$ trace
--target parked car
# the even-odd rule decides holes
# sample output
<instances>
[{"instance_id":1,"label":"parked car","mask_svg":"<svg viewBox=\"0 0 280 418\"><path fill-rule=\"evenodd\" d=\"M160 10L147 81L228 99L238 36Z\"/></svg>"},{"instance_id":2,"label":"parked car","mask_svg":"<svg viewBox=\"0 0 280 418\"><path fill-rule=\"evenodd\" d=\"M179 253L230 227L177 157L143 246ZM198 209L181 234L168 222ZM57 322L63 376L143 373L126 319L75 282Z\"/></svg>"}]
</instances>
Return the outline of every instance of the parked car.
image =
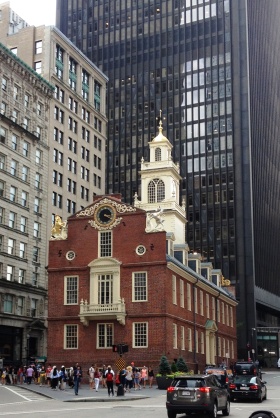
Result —
<instances>
[{"instance_id":1,"label":"parked car","mask_svg":"<svg viewBox=\"0 0 280 418\"><path fill-rule=\"evenodd\" d=\"M167 414L169 418L176 418L176 414L199 412L207 412L211 418L217 418L217 411L222 411L224 416L228 416L230 412L230 397L227 388L219 382L215 375L184 375L175 377L167 391L167 397L166 402Z\"/></svg>"},{"instance_id":2,"label":"parked car","mask_svg":"<svg viewBox=\"0 0 280 418\"><path fill-rule=\"evenodd\" d=\"M246 375L257 376L261 379L262 378L262 374L261 369L257 363L250 361L239 361L235 363L233 369L233 374L236 375Z\"/></svg>"},{"instance_id":3,"label":"parked car","mask_svg":"<svg viewBox=\"0 0 280 418\"><path fill-rule=\"evenodd\" d=\"M258 376L243 375L245 376L238 375L233 378L233 381L229 385L228 390L229 388L230 398L232 402L236 399L253 399L259 401L257 402L261 402L267 398L267 391L266 382L261 380Z\"/></svg>"}]
</instances>

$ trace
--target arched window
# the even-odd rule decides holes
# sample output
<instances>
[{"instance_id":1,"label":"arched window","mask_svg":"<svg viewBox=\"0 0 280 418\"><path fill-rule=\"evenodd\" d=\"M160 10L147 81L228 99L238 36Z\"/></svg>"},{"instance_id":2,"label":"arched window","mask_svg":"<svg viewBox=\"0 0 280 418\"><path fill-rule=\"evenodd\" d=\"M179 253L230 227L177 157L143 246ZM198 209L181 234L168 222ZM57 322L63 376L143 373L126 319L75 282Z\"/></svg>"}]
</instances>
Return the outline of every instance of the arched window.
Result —
<instances>
[{"instance_id":1,"label":"arched window","mask_svg":"<svg viewBox=\"0 0 280 418\"><path fill-rule=\"evenodd\" d=\"M154 203L163 201L165 198L165 186L163 181L157 178L150 181L148 185L148 203Z\"/></svg>"},{"instance_id":2,"label":"arched window","mask_svg":"<svg viewBox=\"0 0 280 418\"><path fill-rule=\"evenodd\" d=\"M161 161L161 150L160 148L156 148L155 151L155 161Z\"/></svg>"}]
</instances>

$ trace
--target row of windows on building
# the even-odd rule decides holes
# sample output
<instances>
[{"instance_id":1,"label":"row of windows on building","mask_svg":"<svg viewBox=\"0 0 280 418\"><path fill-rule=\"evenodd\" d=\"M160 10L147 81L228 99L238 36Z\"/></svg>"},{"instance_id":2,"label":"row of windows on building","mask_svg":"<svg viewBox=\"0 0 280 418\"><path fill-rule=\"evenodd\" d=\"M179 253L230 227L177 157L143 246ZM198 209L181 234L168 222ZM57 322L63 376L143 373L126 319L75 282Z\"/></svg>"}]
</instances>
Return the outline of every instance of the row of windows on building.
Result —
<instances>
[{"instance_id":1,"label":"row of windows on building","mask_svg":"<svg viewBox=\"0 0 280 418\"><path fill-rule=\"evenodd\" d=\"M174 305L178 305L182 308L186 307L188 311L194 310L194 313L213 320L233 328L233 308L226 303L215 298L204 292L194 287L192 292L192 286L188 282L186 287L183 279L179 279L179 288L177 291L178 280L176 276L172 276L172 301ZM148 273L140 271L132 273L132 302L148 302ZM113 274L101 274L97 275L98 287L98 304L102 305L107 304L112 304L114 299L113 296ZM79 290L79 280L78 276L65 276L64 305L78 305L79 301L78 288Z\"/></svg>"},{"instance_id":2,"label":"row of windows on building","mask_svg":"<svg viewBox=\"0 0 280 418\"><path fill-rule=\"evenodd\" d=\"M20 205L25 208L29 208L29 194L28 192L23 190L20 192L17 187L11 185L9 191L7 191L7 196L6 193L6 184L4 181L0 180L0 196L11 201L12 202ZM34 199L34 212L39 213L41 209L41 199L36 197ZM37 173L36 173L34 185L36 189L41 189L41 175Z\"/></svg>"},{"instance_id":3,"label":"row of windows on building","mask_svg":"<svg viewBox=\"0 0 280 418\"><path fill-rule=\"evenodd\" d=\"M81 108L81 117L85 122L89 124L93 122L95 129L101 129L100 123L98 123L98 119L95 115L92 121L92 115L90 111L83 106ZM60 87L57 84L55 87L54 96L60 103L65 104L66 99L64 98L66 97L65 90ZM78 101L73 98L73 97L69 95L68 100L68 107L71 111L77 115L78 115ZM60 119L62 118L59 114L58 110L56 108L54 111L55 119L57 119L57 113Z\"/></svg>"},{"instance_id":4,"label":"row of windows on building","mask_svg":"<svg viewBox=\"0 0 280 418\"><path fill-rule=\"evenodd\" d=\"M0 251L7 254L11 256L16 256L20 258L25 261L27 260L28 250L28 244L24 242L21 242L17 243L17 240L13 238L6 238L2 235L0 235ZM40 262L39 261L39 256L38 247L33 247L33 254L32 261L36 263ZM35 229L34 230L34 234L39 234L41 230ZM36 229L38 226L38 229L40 225L36 225ZM8 276L8 271L7 274L7 278L9 281Z\"/></svg>"},{"instance_id":5,"label":"row of windows on building","mask_svg":"<svg viewBox=\"0 0 280 418\"><path fill-rule=\"evenodd\" d=\"M94 108L98 111L100 111L101 89L101 84L96 80L91 81L92 77L90 75L85 69L81 68L80 79L80 83L78 83L78 74L80 70L78 62L70 56L68 58L68 84L72 90L76 92L80 89L80 93L84 100L88 102L91 98L91 88L92 90L92 100ZM64 64L66 54L64 50L61 46L57 44L56 47L56 62L55 71L58 78L63 80L65 71ZM91 86L91 82L94 84Z\"/></svg>"},{"instance_id":6,"label":"row of windows on building","mask_svg":"<svg viewBox=\"0 0 280 418\"><path fill-rule=\"evenodd\" d=\"M9 172L10 175L16 177L26 183L30 183L30 169L27 165L22 165L20 170L20 166L19 162L14 159L11 159L9 169L7 170L6 163L6 157L4 154L0 154L0 169L5 170ZM38 173L36 173L35 178L35 186L36 188L40 188L41 180L41 175ZM37 152L35 158L36 164L40 164L41 158L41 151L38 150L38 155Z\"/></svg>"},{"instance_id":7,"label":"row of windows on building","mask_svg":"<svg viewBox=\"0 0 280 418\"><path fill-rule=\"evenodd\" d=\"M25 98L24 105L30 107L30 115L27 115L26 112L22 112L22 108L18 102L20 97L14 93L14 97L16 97L19 99L15 102L15 106L9 106L7 102L3 101L1 103L1 114L2 114L10 118L13 122L27 130L37 137L38 139L42 139L43 127L43 120L39 126L36 119L31 114L31 105L29 105L29 101L27 101L26 97L32 97L25 94ZM36 106L36 115L42 117L43 109L43 103L38 102ZM2 80L3 82L3 77Z\"/></svg>"},{"instance_id":8,"label":"row of windows on building","mask_svg":"<svg viewBox=\"0 0 280 418\"><path fill-rule=\"evenodd\" d=\"M73 89L71 90L77 91L77 68L78 64L73 58L69 57L69 80L68 78L69 86ZM89 101L89 92L90 84L89 86L90 74L86 70L82 69L81 78L81 94L84 100ZM63 78L63 56L64 52L62 48L57 45L56 52L56 74L59 78ZM94 84L93 97L94 108L98 111L100 111L100 98L101 84L96 80L94 80ZM42 40L35 41L35 54L37 55L43 53L43 45ZM42 60L36 59L33 66L34 70L39 74L42 74ZM18 47L14 47L10 49L16 56L18 52Z\"/></svg>"},{"instance_id":9,"label":"row of windows on building","mask_svg":"<svg viewBox=\"0 0 280 418\"><path fill-rule=\"evenodd\" d=\"M34 96L33 96L21 88L20 85L15 84L11 83L10 85L10 81L7 77L3 76L2 77L1 86L3 94L4 93L9 93L9 98L11 98L16 102L23 105L25 109L36 109L36 115L41 117L42 119L43 115L44 107L43 103L34 98ZM20 108L22 108L21 105Z\"/></svg>"},{"instance_id":10,"label":"row of windows on building","mask_svg":"<svg viewBox=\"0 0 280 418\"><path fill-rule=\"evenodd\" d=\"M30 284L33 286L38 286L40 273L39 272L39 268L35 266L34 265L33 270L31 276L31 280L32 281L28 282L27 277L27 270L22 268L18 268L18 270L15 266L8 264L6 267L6 271L4 271L4 266L1 262L0 265L0 277L4 278L8 281L15 282L22 284ZM35 263L39 263L39 248L37 247L33 247L33 262Z\"/></svg>"},{"instance_id":11,"label":"row of windows on building","mask_svg":"<svg viewBox=\"0 0 280 418\"><path fill-rule=\"evenodd\" d=\"M11 229L17 230L23 233L28 233L28 222L30 222L30 220L26 217L18 214L18 213L11 211L9 211L7 222L8 227ZM36 238L40 238L41 225L39 222L35 221L33 223L33 236ZM6 212L4 208L0 207L0 224L5 224L6 220ZM37 197L34 205L34 209L39 210L39 206L41 202Z\"/></svg>"},{"instance_id":12,"label":"row of windows on building","mask_svg":"<svg viewBox=\"0 0 280 418\"><path fill-rule=\"evenodd\" d=\"M54 130L54 141L55 141L62 145L64 144L64 132L55 127ZM76 154L77 152L77 141L73 139L70 137L68 137L68 150L69 150ZM87 142L88 143L90 143L90 131L85 128L86 127L82 127L82 131L81 138ZM94 135L94 139L93 144L94 148L101 152L102 149L102 143L101 139Z\"/></svg>"},{"instance_id":13,"label":"row of windows on building","mask_svg":"<svg viewBox=\"0 0 280 418\"><path fill-rule=\"evenodd\" d=\"M30 156L30 151L31 147L30 142L26 141L27 140L22 140L22 138L17 135L13 133L9 136L9 131L4 126L0 126L0 142L8 146L12 149L18 153L22 154L24 157L29 158ZM42 160L42 152L38 147L35 152L35 161L37 164L41 164Z\"/></svg>"},{"instance_id":14,"label":"row of windows on building","mask_svg":"<svg viewBox=\"0 0 280 418\"><path fill-rule=\"evenodd\" d=\"M26 316L37 317L39 313L39 300L38 300L34 298L29 298L28 305L29 303L31 308L27 309L26 304L26 298L22 296L16 296L12 294L8 293L4 293L3 296L4 303L3 304L3 310L2 312L6 314L11 314L21 316Z\"/></svg>"},{"instance_id":15,"label":"row of windows on building","mask_svg":"<svg viewBox=\"0 0 280 418\"><path fill-rule=\"evenodd\" d=\"M53 192L52 195L52 205L61 209L63 208L63 195L57 192ZM67 199L66 202L67 212L70 213L75 213L76 211L76 202L71 200L72 199ZM83 186L80 186L80 195L81 199L83 199L87 201L89 201L89 189ZM76 195L76 182L70 179L68 179L67 188L68 191L75 195ZM100 189L101 187L101 177L94 174L93 179L93 184L96 188ZM82 205L80 209L84 208L83 207Z\"/></svg>"},{"instance_id":16,"label":"row of windows on building","mask_svg":"<svg viewBox=\"0 0 280 418\"><path fill-rule=\"evenodd\" d=\"M8 224L9 228L19 230L23 233L27 233L28 231L28 220L30 223L30 218L29 220L26 216L18 215L18 213L17 213L10 211L9 214ZM40 222L34 221L33 224L33 236L36 238L40 238L41 234L41 226ZM0 208L0 222L1 224L5 224L5 209L1 207ZM41 203L36 201L36 205L33 209L38 208L37 203ZM20 218L20 225L18 225L18 218Z\"/></svg>"},{"instance_id":17,"label":"row of windows on building","mask_svg":"<svg viewBox=\"0 0 280 418\"><path fill-rule=\"evenodd\" d=\"M54 148L53 153L53 162L57 163L58 165L63 166L63 152L59 151L58 149ZM81 146L80 151L81 158L87 162L90 162L90 150L83 146ZM101 170L101 158L94 154L93 157L93 166L99 170ZM69 143L69 145L74 154L77 154L77 142L72 140ZM71 171L73 170L69 168L70 161L74 161L70 158L68 158L68 170Z\"/></svg>"},{"instance_id":18,"label":"row of windows on building","mask_svg":"<svg viewBox=\"0 0 280 418\"><path fill-rule=\"evenodd\" d=\"M173 324L173 348L176 349L187 350L191 352L195 351L197 353L205 354L205 333L201 331L196 330L194 336L194 330L186 327ZM132 348L149 348L149 322L132 322ZM96 349L112 349L112 345L114 344L114 324L110 323L98 323L97 328ZM64 325L64 349L79 349L79 326L74 324L69 325ZM218 337L217 355L221 357L226 357L226 352L231 358L235 358L234 343L228 339L222 337ZM180 328L180 335L178 332L178 328Z\"/></svg>"},{"instance_id":19,"label":"row of windows on building","mask_svg":"<svg viewBox=\"0 0 280 418\"><path fill-rule=\"evenodd\" d=\"M58 121L62 124L64 124L65 118L65 112L57 106L54 106L54 119ZM72 116L68 116L68 129L74 133L78 134L78 122ZM96 116L94 116L93 120L93 124L94 129L101 133L102 131L102 121ZM90 124L91 122L90 112L88 111L83 107L82 110L82 118L86 123ZM83 128L82 131L81 136L83 133Z\"/></svg>"},{"instance_id":20,"label":"row of windows on building","mask_svg":"<svg viewBox=\"0 0 280 418\"><path fill-rule=\"evenodd\" d=\"M173 15L168 16L166 20L161 17L167 13L165 4L158 3L158 4L150 7L146 7L143 11L139 8L136 16L137 9L119 13L115 13L110 17L105 15L104 21L102 25L96 20L89 24L89 33L95 32L102 33L102 27L105 32L112 30L116 30L116 28L121 28L127 26L127 21L131 21L132 17L134 22L137 18L137 34L140 35L144 33L148 35L149 31L150 25L156 23L151 19L162 19L163 30L165 30L167 23L169 27L188 24L194 22L206 20L217 16L217 7L216 3L203 5L199 6L195 5L191 10L186 9L184 12L184 6L182 6L182 10L180 14L178 12ZM71 22L71 15L69 20L69 24L72 23L73 27L71 26L73 36L77 36L77 24L80 25L82 11L78 11L78 15L75 11L72 16L74 22ZM229 0L224 0L226 1L224 9L219 10L219 16L223 13L228 13L229 6L228 3ZM174 10L178 9L177 6Z\"/></svg>"},{"instance_id":21,"label":"row of windows on building","mask_svg":"<svg viewBox=\"0 0 280 418\"><path fill-rule=\"evenodd\" d=\"M76 195L77 189L77 185L76 181L73 180L68 178L67 181L67 191L73 194L74 195ZM56 192L53 192L52 196L52 200L53 206L56 206L62 208L62 195ZM57 186L62 187L62 175L54 170L53 175L53 183L59 185ZM89 189L83 186L80 186L80 198L89 201Z\"/></svg>"}]
</instances>

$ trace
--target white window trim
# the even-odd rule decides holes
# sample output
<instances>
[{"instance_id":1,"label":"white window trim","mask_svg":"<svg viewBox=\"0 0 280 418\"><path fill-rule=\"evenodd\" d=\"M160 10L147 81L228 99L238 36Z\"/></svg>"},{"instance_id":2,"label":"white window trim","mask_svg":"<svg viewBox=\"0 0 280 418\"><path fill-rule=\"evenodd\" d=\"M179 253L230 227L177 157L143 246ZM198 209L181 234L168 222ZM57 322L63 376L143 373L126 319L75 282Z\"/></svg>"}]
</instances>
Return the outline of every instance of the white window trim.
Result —
<instances>
[{"instance_id":1,"label":"white window trim","mask_svg":"<svg viewBox=\"0 0 280 418\"><path fill-rule=\"evenodd\" d=\"M104 325L106 329L106 333L107 331L107 327L110 325L112 329L112 345L114 342L114 324L112 323L107 323L99 322L98 324L97 322L96 335L96 349L101 350L105 350L112 349L112 348L111 344L110 346L100 347L99 344L99 327L100 325ZM106 342L107 335L105 335L105 340Z\"/></svg>"},{"instance_id":2,"label":"white window trim","mask_svg":"<svg viewBox=\"0 0 280 418\"><path fill-rule=\"evenodd\" d=\"M202 331L200 335L201 337L201 354L205 354L205 343L204 334Z\"/></svg>"},{"instance_id":3,"label":"white window trim","mask_svg":"<svg viewBox=\"0 0 280 418\"><path fill-rule=\"evenodd\" d=\"M197 289L198 288L194 287L194 310L197 315L198 312L198 306Z\"/></svg>"},{"instance_id":4,"label":"white window trim","mask_svg":"<svg viewBox=\"0 0 280 418\"><path fill-rule=\"evenodd\" d=\"M190 328L188 328L188 351L190 352L194 351L192 349L192 329Z\"/></svg>"},{"instance_id":5,"label":"white window trim","mask_svg":"<svg viewBox=\"0 0 280 418\"><path fill-rule=\"evenodd\" d=\"M181 350L184 350L184 352L186 348L185 345L185 327L183 326L181 326Z\"/></svg>"},{"instance_id":6,"label":"white window trim","mask_svg":"<svg viewBox=\"0 0 280 418\"><path fill-rule=\"evenodd\" d=\"M177 324L174 324L173 322L173 349L177 349L178 347L178 333Z\"/></svg>"},{"instance_id":7,"label":"white window trim","mask_svg":"<svg viewBox=\"0 0 280 418\"><path fill-rule=\"evenodd\" d=\"M110 231L99 231L98 236L98 257L101 258L105 258L112 257L113 255L113 231L109 230ZM105 233L103 232L110 232L111 234L111 255L109 256L101 256L101 243L100 245L101 239L101 233Z\"/></svg>"},{"instance_id":8,"label":"white window trim","mask_svg":"<svg viewBox=\"0 0 280 418\"><path fill-rule=\"evenodd\" d=\"M204 316L204 297L203 292L204 291L200 290L200 315Z\"/></svg>"},{"instance_id":9,"label":"white window trim","mask_svg":"<svg viewBox=\"0 0 280 418\"><path fill-rule=\"evenodd\" d=\"M173 304L177 305L177 287L176 276L174 275L172 275L172 300Z\"/></svg>"},{"instance_id":10,"label":"white window trim","mask_svg":"<svg viewBox=\"0 0 280 418\"><path fill-rule=\"evenodd\" d=\"M184 308L185 307L184 292L184 282L181 278L180 281L180 307Z\"/></svg>"},{"instance_id":11,"label":"white window trim","mask_svg":"<svg viewBox=\"0 0 280 418\"><path fill-rule=\"evenodd\" d=\"M139 349L148 348L149 343L148 339L149 333L149 323L144 321L145 322L141 321L142 322L135 322L134 321L132 330L133 328L132 344L132 348ZM145 323L146 325L146 339L147 343L146 346L136 346L135 343L135 324Z\"/></svg>"},{"instance_id":12,"label":"white window trim","mask_svg":"<svg viewBox=\"0 0 280 418\"><path fill-rule=\"evenodd\" d=\"M64 305L69 306L74 305L78 305L79 303L79 276L75 275L66 275L68 276L64 276ZM67 279L69 278L73 278L73 277L77 279L77 302L75 303L67 303Z\"/></svg>"},{"instance_id":13,"label":"white window trim","mask_svg":"<svg viewBox=\"0 0 280 418\"><path fill-rule=\"evenodd\" d=\"M210 318L210 306L209 302L210 298L209 300L209 295L207 292L206 297L206 314L207 318Z\"/></svg>"},{"instance_id":14,"label":"white window trim","mask_svg":"<svg viewBox=\"0 0 280 418\"><path fill-rule=\"evenodd\" d=\"M187 307L189 311L192 311L192 307L191 294L191 287L190 283L187 283Z\"/></svg>"},{"instance_id":15,"label":"white window trim","mask_svg":"<svg viewBox=\"0 0 280 418\"><path fill-rule=\"evenodd\" d=\"M148 300L148 272L146 271L136 271L132 273L132 302L140 303L143 302L147 302ZM138 300L135 299L135 274L145 274L146 278L146 299Z\"/></svg>"},{"instance_id":16,"label":"white window trim","mask_svg":"<svg viewBox=\"0 0 280 418\"><path fill-rule=\"evenodd\" d=\"M234 308L230 307L230 327L234 328L233 327L233 309ZM234 358L233 356L232 358Z\"/></svg>"},{"instance_id":17,"label":"white window trim","mask_svg":"<svg viewBox=\"0 0 280 418\"><path fill-rule=\"evenodd\" d=\"M64 347L62 347L66 350L78 350L79 348L79 328L77 324L64 324ZM66 347L66 341L67 327L70 327L68 326L72 326L76 327L77 331L77 346L75 347Z\"/></svg>"},{"instance_id":18,"label":"white window trim","mask_svg":"<svg viewBox=\"0 0 280 418\"><path fill-rule=\"evenodd\" d=\"M98 277L103 274L109 274L113 275L113 303L119 303L121 298L120 287L120 265L121 263L117 260L113 258L104 258L102 257L92 261L89 265L90 269L90 291L89 304L93 304L98 305Z\"/></svg>"}]
</instances>

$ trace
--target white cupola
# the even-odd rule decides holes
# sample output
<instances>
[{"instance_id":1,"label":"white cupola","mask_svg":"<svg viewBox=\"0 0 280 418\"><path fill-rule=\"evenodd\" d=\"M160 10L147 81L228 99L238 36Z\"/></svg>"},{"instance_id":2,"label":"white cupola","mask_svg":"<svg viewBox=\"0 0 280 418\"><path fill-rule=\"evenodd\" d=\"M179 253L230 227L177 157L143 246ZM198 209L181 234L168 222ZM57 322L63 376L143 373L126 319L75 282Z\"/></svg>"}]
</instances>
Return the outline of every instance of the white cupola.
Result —
<instances>
[{"instance_id":1,"label":"white cupola","mask_svg":"<svg viewBox=\"0 0 280 418\"><path fill-rule=\"evenodd\" d=\"M141 160L141 202L136 193L134 204L138 207L147 211L147 226L146 231L164 230L169 233L173 233L175 237L175 244L181 244L185 242L185 226L186 222L185 205L184 201L181 207L179 203L179 188L181 177L179 171L179 164L175 164L172 159L172 145L168 139L163 134L162 122L160 119L159 128L159 134L149 143L150 155L150 161Z\"/></svg>"}]
</instances>

